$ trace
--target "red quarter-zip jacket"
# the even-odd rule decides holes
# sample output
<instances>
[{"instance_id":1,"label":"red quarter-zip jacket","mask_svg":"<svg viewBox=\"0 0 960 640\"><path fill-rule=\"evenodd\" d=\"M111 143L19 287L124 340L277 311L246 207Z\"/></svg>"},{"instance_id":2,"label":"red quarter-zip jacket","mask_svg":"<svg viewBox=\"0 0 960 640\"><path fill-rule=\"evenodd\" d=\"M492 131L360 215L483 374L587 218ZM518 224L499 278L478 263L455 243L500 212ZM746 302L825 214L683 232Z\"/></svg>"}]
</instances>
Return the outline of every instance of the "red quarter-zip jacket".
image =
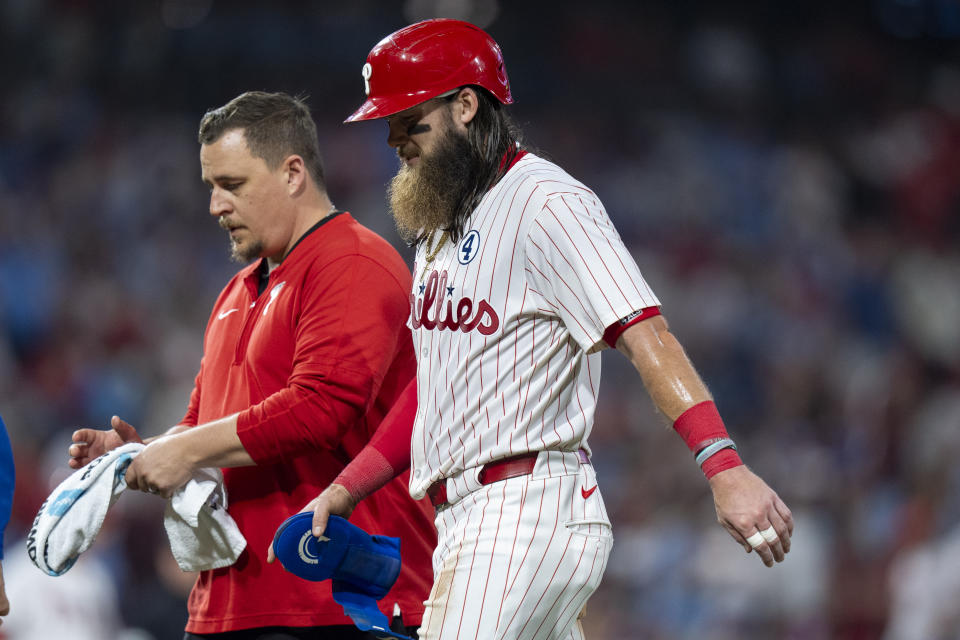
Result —
<instances>
[{"instance_id":1,"label":"red quarter-zip jacket","mask_svg":"<svg viewBox=\"0 0 960 640\"><path fill-rule=\"evenodd\" d=\"M352 624L332 598L330 582L310 583L287 572L277 563L266 565L266 551L278 526L322 491L365 444L416 370L407 320L412 276L400 256L386 241L343 212L323 221L303 237L281 264L272 270L263 292L258 295L259 261L238 272L221 293L212 311L205 334L203 358L183 424L198 425L238 412L238 436L257 466L223 469L231 515L248 541L247 548L232 567L201 573L189 599L189 633L215 633L262 626L316 626ZM380 603L389 618L398 603L406 625L419 625L432 580L430 557L436 541L430 504L409 498L406 472L360 504L349 520L370 533L400 537L403 569L393 589Z\"/></svg>"}]
</instances>

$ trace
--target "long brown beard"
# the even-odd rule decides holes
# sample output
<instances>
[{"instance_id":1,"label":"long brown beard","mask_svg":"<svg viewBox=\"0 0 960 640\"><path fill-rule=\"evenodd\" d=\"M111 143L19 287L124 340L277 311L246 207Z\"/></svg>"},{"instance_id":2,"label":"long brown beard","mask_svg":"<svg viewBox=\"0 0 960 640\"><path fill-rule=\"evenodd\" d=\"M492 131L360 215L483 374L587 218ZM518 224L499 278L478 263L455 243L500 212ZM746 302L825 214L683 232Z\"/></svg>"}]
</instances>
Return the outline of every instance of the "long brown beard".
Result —
<instances>
[{"instance_id":1,"label":"long brown beard","mask_svg":"<svg viewBox=\"0 0 960 640\"><path fill-rule=\"evenodd\" d=\"M406 241L410 242L437 229L449 227L482 169L482 160L474 150L466 137L447 127L438 141L435 150L428 155L421 155L417 167L411 167L402 162L399 170L388 187L389 204L399 233Z\"/></svg>"}]
</instances>

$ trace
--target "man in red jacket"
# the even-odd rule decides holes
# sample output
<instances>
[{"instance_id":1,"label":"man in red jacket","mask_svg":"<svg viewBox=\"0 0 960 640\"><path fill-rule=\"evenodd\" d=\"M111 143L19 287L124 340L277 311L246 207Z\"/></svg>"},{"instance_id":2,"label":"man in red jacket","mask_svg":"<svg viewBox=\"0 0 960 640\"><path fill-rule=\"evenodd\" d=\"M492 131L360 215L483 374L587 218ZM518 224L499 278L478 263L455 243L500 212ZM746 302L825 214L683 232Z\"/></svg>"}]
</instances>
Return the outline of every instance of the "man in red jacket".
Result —
<instances>
[{"instance_id":1,"label":"man in red jacket","mask_svg":"<svg viewBox=\"0 0 960 640\"><path fill-rule=\"evenodd\" d=\"M365 638L332 599L330 581L312 584L265 562L266 551L278 523L324 489L366 443L416 370L411 338L406 323L411 276L402 258L386 241L334 207L326 193L314 123L304 102L287 95L249 92L206 114L200 124L202 178L211 189L210 212L230 235L234 259L254 262L238 272L222 291L209 317L204 342L204 354L186 414L181 423L155 439L135 458L126 475L129 487L168 497L202 467L223 467L230 513L247 540L247 548L232 567L202 572L190 596L186 638ZM402 537L403 569L395 587L380 603L388 618L401 611L403 625L418 626L432 579L430 556L436 540L429 503L412 501L401 476L356 510L350 520L370 533ZM81 429L74 433L70 465L77 469L104 451L139 437L133 427L114 416L111 430Z\"/></svg>"}]
</instances>

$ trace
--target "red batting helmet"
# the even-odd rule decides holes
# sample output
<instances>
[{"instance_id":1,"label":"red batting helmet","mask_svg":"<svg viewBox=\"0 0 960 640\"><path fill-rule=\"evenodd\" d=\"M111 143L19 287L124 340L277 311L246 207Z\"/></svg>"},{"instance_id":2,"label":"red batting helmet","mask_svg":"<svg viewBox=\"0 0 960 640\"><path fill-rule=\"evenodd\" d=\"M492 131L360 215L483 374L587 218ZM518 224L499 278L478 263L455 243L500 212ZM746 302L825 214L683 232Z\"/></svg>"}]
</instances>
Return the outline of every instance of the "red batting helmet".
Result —
<instances>
[{"instance_id":1,"label":"red batting helmet","mask_svg":"<svg viewBox=\"0 0 960 640\"><path fill-rule=\"evenodd\" d=\"M501 49L485 31L469 23L450 19L431 19L408 26L384 38L369 53L362 71L367 95L366 101L345 122L374 119L389 116L465 85L478 85L488 90L503 104L513 103Z\"/></svg>"}]
</instances>

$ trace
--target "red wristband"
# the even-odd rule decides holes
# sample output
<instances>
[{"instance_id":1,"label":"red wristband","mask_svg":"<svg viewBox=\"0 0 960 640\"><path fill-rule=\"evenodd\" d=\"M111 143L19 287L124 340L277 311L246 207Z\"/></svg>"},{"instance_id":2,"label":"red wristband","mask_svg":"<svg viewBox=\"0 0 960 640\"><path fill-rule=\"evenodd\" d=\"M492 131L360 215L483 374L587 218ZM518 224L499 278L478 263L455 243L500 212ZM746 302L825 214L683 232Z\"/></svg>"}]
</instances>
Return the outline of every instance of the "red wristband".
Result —
<instances>
[{"instance_id":1,"label":"red wristband","mask_svg":"<svg viewBox=\"0 0 960 640\"><path fill-rule=\"evenodd\" d=\"M720 451L706 459L701 465L701 469L707 479L711 478L715 475L720 472L734 467L744 465L736 450L731 448L727 448Z\"/></svg>"},{"instance_id":2,"label":"red wristband","mask_svg":"<svg viewBox=\"0 0 960 640\"><path fill-rule=\"evenodd\" d=\"M690 451L696 454L711 442L729 436L714 402L710 401L705 401L692 406L679 416L674 423L673 427L684 440ZM708 479L721 471L744 464L735 449L723 449L705 460L701 465L701 469Z\"/></svg>"},{"instance_id":3,"label":"red wristband","mask_svg":"<svg viewBox=\"0 0 960 640\"><path fill-rule=\"evenodd\" d=\"M703 448L703 441L729 437L715 404L711 401L704 401L691 407L679 416L674 423L673 427L684 440L691 452L696 453Z\"/></svg>"}]
</instances>

